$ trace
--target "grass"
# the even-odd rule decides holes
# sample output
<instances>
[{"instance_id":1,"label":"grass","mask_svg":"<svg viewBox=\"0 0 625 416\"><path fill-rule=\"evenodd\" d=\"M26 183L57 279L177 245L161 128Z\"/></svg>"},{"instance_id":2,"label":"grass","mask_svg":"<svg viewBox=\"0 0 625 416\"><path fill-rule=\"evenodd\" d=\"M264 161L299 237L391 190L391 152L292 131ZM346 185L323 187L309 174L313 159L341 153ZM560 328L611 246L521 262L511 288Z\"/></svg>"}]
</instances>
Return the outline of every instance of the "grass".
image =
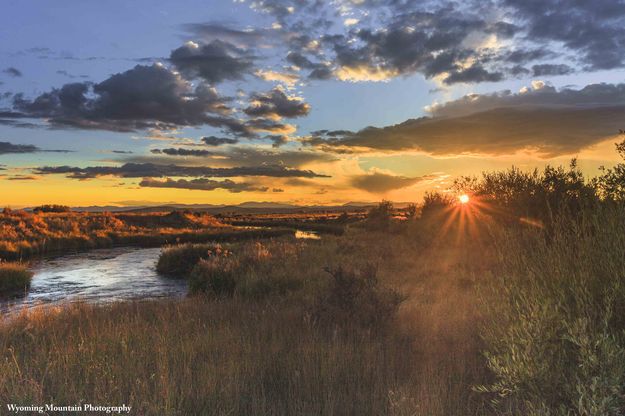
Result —
<instances>
[{"instance_id":1,"label":"grass","mask_svg":"<svg viewBox=\"0 0 625 416\"><path fill-rule=\"evenodd\" d=\"M208 214L174 211L169 213L125 214L74 212L39 212L14 211L6 209L0 214L0 259L9 260L22 260L36 255L65 253L80 250L118 246L131 246L154 247L185 242L229 241L253 238L263 238L289 234L293 234L293 230L277 229L269 229L257 230L227 225Z\"/></svg>"},{"instance_id":2,"label":"grass","mask_svg":"<svg viewBox=\"0 0 625 416\"><path fill-rule=\"evenodd\" d=\"M0 299L25 293L30 286L31 279L33 274L30 272L25 264L12 262L6 262L4 263L0 263Z\"/></svg>"},{"instance_id":3,"label":"grass","mask_svg":"<svg viewBox=\"0 0 625 416\"><path fill-rule=\"evenodd\" d=\"M172 301L121 304L105 307L74 306L56 314L35 314L0 329L0 402L43 403L53 399L55 403L75 403L86 398L95 403L129 403L136 414L169 415L331 414L335 415L384 414L390 410L389 392L393 392L401 399L401 384L410 382L405 360L411 359L409 343L400 337L388 335L372 338L364 331L342 336L328 337L306 324L297 305L246 304L235 301L207 302L199 297L179 302Z\"/></svg>"},{"instance_id":4,"label":"grass","mask_svg":"<svg viewBox=\"0 0 625 416\"><path fill-rule=\"evenodd\" d=\"M417 219L413 214L398 222L395 208L387 201L371 211L369 220L349 225L342 236L327 235L319 242L282 237L172 246L163 252L158 269L189 279L192 295L186 299L41 308L0 323L0 402L37 403L117 402L130 404L137 414L208 415L441 415L619 416L625 408L625 207L620 199L603 197L619 190L607 187L621 170L613 172L603 188L587 183L572 163L570 170L549 168L529 175L516 170L485 175L482 181L464 178L473 202L460 206L451 198L430 193Z\"/></svg>"},{"instance_id":5,"label":"grass","mask_svg":"<svg viewBox=\"0 0 625 416\"><path fill-rule=\"evenodd\" d=\"M230 414L419 415L484 414L487 404L470 387L487 381L485 364L480 354L481 342L476 333L479 320L472 285L461 283L466 271L456 263L464 259L452 250L419 252L412 234L390 235L355 229L340 237L328 236L320 241L280 239L223 244L237 261L234 290L216 297L213 290L199 290L200 294L184 300L125 303L102 306L77 305L55 310L45 308L0 324L0 402L42 402L71 403L86 398L94 402L127 402L140 414Z\"/></svg>"}]
</instances>

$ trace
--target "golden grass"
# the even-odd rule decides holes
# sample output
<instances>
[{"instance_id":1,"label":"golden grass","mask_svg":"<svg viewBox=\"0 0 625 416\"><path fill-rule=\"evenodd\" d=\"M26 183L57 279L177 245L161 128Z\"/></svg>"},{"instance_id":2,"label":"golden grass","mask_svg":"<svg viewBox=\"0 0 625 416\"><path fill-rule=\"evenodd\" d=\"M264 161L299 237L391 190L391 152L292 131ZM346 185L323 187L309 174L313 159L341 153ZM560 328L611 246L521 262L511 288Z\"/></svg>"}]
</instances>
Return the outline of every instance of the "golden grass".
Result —
<instances>
[{"instance_id":1,"label":"golden grass","mask_svg":"<svg viewBox=\"0 0 625 416\"><path fill-rule=\"evenodd\" d=\"M44 308L0 325L0 402L36 402L75 403L81 400L104 403L128 403L140 414L207 415L439 415L483 415L489 409L471 386L488 381L477 332L480 319L471 274L465 267L457 246L422 252L413 235L391 235L351 230L346 236L325 238L320 242L277 242L256 246L244 245L264 259L254 273L248 271L246 279L253 281L271 273L273 279L301 279L299 291L250 297L248 288L228 298L195 297L179 301L134 302L102 306L77 305L55 310ZM323 268L357 267L366 263L378 264L378 276L382 284L397 288L409 298L400 305L398 316L381 329L347 321L317 320L313 309L333 278Z\"/></svg>"}]
</instances>

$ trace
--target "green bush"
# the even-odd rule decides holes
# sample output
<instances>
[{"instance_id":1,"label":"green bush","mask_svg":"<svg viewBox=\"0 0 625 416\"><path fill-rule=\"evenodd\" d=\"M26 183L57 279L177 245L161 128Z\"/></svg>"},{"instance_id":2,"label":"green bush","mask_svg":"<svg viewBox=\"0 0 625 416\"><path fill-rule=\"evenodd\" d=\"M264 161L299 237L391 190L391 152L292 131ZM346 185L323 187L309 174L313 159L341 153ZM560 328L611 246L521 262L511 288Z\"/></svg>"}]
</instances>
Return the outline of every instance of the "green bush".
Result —
<instances>
[{"instance_id":1,"label":"green bush","mask_svg":"<svg viewBox=\"0 0 625 416\"><path fill-rule=\"evenodd\" d=\"M26 265L19 263L12 263L0 263L0 298L13 296L23 294L29 289L33 273L27 269Z\"/></svg>"},{"instance_id":2,"label":"green bush","mask_svg":"<svg viewBox=\"0 0 625 416\"><path fill-rule=\"evenodd\" d=\"M493 384L481 387L482 391L492 393L498 398L500 409L510 407L524 409L523 415L579 415L594 416L621 415L625 405L625 276L625 220L622 206L600 204L574 217L561 216L555 220L552 232L537 229L509 232L497 238L501 260L501 268L491 296L486 296L491 322L485 328L488 364L497 379Z\"/></svg>"}]
</instances>

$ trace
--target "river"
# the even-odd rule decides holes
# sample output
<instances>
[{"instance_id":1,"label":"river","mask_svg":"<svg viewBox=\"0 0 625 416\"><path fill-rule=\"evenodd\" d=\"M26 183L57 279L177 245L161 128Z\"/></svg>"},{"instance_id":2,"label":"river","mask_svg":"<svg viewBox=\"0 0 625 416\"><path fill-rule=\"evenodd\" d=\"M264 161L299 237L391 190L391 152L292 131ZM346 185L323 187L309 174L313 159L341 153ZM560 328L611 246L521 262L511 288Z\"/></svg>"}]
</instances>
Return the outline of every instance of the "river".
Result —
<instances>
[{"instance_id":1,"label":"river","mask_svg":"<svg viewBox=\"0 0 625 416\"><path fill-rule=\"evenodd\" d=\"M17 310L43 304L52 304L70 301L105 302L133 299L144 299L164 297L181 297L187 293L186 281L162 277L156 272L155 267L161 248L143 248L121 247L109 249L100 249L34 261L31 265L31 269L34 273L30 289L26 296L6 302L0 303L0 311Z\"/></svg>"},{"instance_id":2,"label":"river","mask_svg":"<svg viewBox=\"0 0 625 416\"><path fill-rule=\"evenodd\" d=\"M187 292L186 280L166 278L158 274L155 267L162 248L146 248L120 247L108 249L99 249L55 257L45 258L31 262L31 269L34 273L29 291L25 296L7 301L0 301L0 313L13 312L38 305L77 301L92 302L107 302L136 299L148 299L164 297L183 297ZM296 239L320 239L316 232L296 230Z\"/></svg>"}]
</instances>

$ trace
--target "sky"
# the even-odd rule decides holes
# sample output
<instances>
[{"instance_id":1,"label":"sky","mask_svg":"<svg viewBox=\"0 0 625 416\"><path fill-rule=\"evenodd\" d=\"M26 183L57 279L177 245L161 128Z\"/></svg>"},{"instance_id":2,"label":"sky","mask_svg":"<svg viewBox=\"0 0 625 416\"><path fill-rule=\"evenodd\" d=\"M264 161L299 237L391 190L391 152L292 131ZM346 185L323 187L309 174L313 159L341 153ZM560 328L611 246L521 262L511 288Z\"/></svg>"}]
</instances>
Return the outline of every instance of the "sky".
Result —
<instances>
[{"instance_id":1,"label":"sky","mask_svg":"<svg viewBox=\"0 0 625 416\"><path fill-rule=\"evenodd\" d=\"M136 205L170 203L233 204L249 201L269 201L307 205L333 205L351 202L419 201L427 190L446 190L456 177L516 166L524 170L568 163L573 156L589 178L619 161L613 144L622 140L618 129L625 129L625 0L470 0L461 2L394 0L179 0L90 1L60 0L47 4L34 0L4 0L0 20L0 204L19 207L51 203L70 205Z\"/></svg>"}]
</instances>

